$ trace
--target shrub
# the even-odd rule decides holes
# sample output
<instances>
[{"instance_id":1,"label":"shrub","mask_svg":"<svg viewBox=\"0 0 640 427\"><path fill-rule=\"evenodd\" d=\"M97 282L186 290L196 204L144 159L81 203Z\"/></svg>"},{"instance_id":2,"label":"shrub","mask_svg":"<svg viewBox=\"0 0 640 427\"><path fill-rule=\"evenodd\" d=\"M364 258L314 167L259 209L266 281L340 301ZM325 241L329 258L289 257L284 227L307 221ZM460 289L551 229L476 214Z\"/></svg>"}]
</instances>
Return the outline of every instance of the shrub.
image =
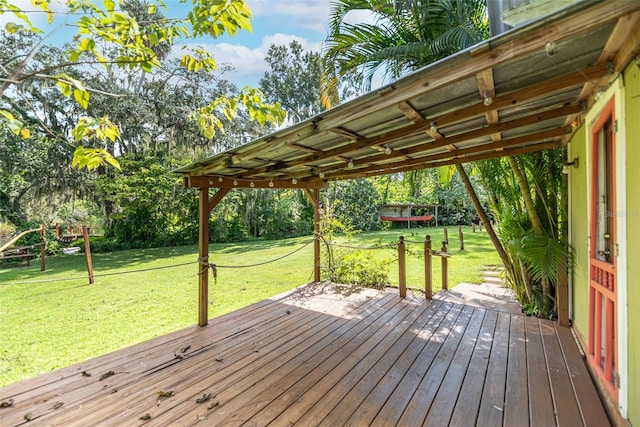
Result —
<instances>
[{"instance_id":1,"label":"shrub","mask_svg":"<svg viewBox=\"0 0 640 427\"><path fill-rule=\"evenodd\" d=\"M335 281L339 283L352 284L379 289L384 288L389 282L387 269L386 266L390 260L379 260L369 256L365 251L353 251L339 258L334 266Z\"/></svg>"}]
</instances>

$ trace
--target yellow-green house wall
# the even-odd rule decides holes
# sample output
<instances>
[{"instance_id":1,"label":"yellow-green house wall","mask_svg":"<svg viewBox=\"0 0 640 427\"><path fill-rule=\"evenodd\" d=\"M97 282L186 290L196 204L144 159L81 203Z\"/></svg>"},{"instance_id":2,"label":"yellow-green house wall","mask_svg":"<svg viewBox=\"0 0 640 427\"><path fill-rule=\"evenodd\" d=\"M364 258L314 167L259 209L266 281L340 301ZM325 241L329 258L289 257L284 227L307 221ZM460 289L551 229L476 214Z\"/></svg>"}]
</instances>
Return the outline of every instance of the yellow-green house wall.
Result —
<instances>
[{"instance_id":1,"label":"yellow-green house wall","mask_svg":"<svg viewBox=\"0 0 640 427\"><path fill-rule=\"evenodd\" d=\"M570 178L570 197L569 202L571 218L570 223L571 242L575 253L575 265L572 277L573 281L572 305L573 319L574 328L582 335L583 342L585 342L588 324L588 268L589 264L588 243L588 218L586 214L588 205L588 186L586 161L587 157L586 140L586 129L583 125L576 133L569 145L568 159L579 158L579 168L572 168Z\"/></svg>"},{"instance_id":2,"label":"yellow-green house wall","mask_svg":"<svg viewBox=\"0 0 640 427\"><path fill-rule=\"evenodd\" d=\"M624 76L625 89L624 94L625 106L626 164L626 197L627 205L625 213L618 218L625 218L627 226L627 237L626 241L628 258L627 271L628 282L627 286L628 332L628 418L632 425L640 427L640 67L634 63L626 69Z\"/></svg>"},{"instance_id":3,"label":"yellow-green house wall","mask_svg":"<svg viewBox=\"0 0 640 427\"><path fill-rule=\"evenodd\" d=\"M626 238L618 244L625 245L627 256L626 278L626 301L619 300L618 304L627 306L627 320L623 328L618 325L619 332L627 331L627 347L626 351L627 369L627 417L632 426L640 426L640 67L634 62L625 71L621 77L624 83L621 95L624 101L623 111L616 112L619 123L623 121L625 152L624 157L626 189L626 207L618 206L617 218L619 223L623 221L626 226ZM574 327L586 345L588 326L588 304L589 256L588 249L589 227L587 213L589 209L588 200L588 171L589 167L586 126L582 126L575 134L568 148L568 159L579 158L579 168L571 168L570 181L570 230L572 246L575 252L575 267L572 274L572 319Z\"/></svg>"}]
</instances>

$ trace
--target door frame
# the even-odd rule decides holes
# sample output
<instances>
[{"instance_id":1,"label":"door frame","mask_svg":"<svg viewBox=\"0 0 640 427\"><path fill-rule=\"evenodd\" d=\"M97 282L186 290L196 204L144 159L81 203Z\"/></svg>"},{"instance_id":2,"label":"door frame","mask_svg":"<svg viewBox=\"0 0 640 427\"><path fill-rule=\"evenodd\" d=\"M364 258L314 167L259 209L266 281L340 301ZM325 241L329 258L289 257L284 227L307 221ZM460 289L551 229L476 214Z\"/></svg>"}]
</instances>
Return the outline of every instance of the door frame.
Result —
<instances>
[{"instance_id":1,"label":"door frame","mask_svg":"<svg viewBox=\"0 0 640 427\"><path fill-rule=\"evenodd\" d=\"M617 401L618 397L617 377L619 376L618 347L618 294L617 259L618 247L617 230L616 161L617 157L616 144L616 128L617 112L615 108L615 97L609 99L593 125L590 132L591 166L589 173L589 190L591 197L589 209L591 213L589 224L590 236L589 267L589 300L587 353L589 361L612 397ZM606 202L598 200L601 194L606 196ZM601 234L611 236L603 240Z\"/></svg>"},{"instance_id":2,"label":"door frame","mask_svg":"<svg viewBox=\"0 0 640 427\"><path fill-rule=\"evenodd\" d=\"M616 241L618 248L616 260L617 302L616 312L617 336L617 343L616 347L619 384L617 400L620 413L623 417L627 418L628 398L628 341L627 292L628 281L627 274L627 237L626 204L627 186L626 179L627 175L626 158L626 135L624 101L624 85L623 78L619 77L604 91L600 95L600 99L595 102L585 118L586 130L586 150L587 160L585 165L587 173L587 223L589 228L587 243L588 262L590 263L592 239L591 232L592 201L593 195L591 189L592 184L593 156L593 131L609 103L613 101L614 114L617 121L617 131L615 131L615 187L616 199L615 203L616 227ZM588 279L590 281L590 265L587 265Z\"/></svg>"}]
</instances>

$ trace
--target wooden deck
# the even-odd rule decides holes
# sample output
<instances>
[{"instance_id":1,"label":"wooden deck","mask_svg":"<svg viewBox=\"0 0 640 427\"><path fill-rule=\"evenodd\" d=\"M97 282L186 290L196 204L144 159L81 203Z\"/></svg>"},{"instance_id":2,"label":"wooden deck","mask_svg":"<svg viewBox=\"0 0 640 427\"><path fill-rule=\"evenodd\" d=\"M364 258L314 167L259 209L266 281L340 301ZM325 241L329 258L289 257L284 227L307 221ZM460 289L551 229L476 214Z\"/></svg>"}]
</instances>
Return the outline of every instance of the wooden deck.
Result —
<instances>
[{"instance_id":1,"label":"wooden deck","mask_svg":"<svg viewBox=\"0 0 640 427\"><path fill-rule=\"evenodd\" d=\"M192 327L88 361L0 389L0 401L10 407L0 408L0 425L118 426L141 425L244 425L255 426L318 425L497 426L606 425L610 424L569 330L554 323L505 312L435 300L431 303L415 298L399 299L397 292L366 290L351 293L346 289L317 285L304 287L288 295L261 302L213 320L208 327Z\"/></svg>"}]
</instances>

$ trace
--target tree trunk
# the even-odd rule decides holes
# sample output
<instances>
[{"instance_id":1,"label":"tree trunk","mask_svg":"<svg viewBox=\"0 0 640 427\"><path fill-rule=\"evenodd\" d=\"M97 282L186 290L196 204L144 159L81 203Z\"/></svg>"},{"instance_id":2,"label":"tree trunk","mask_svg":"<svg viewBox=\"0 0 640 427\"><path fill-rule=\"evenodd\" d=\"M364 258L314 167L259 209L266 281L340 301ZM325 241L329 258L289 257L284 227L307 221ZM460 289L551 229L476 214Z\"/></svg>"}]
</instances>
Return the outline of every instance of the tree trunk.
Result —
<instances>
[{"instance_id":1,"label":"tree trunk","mask_svg":"<svg viewBox=\"0 0 640 427\"><path fill-rule=\"evenodd\" d=\"M524 286L526 296L529 303L533 302L534 297L532 284L530 276L527 272L526 267L521 261L519 264L519 269L521 274L523 286Z\"/></svg>"},{"instance_id":2,"label":"tree trunk","mask_svg":"<svg viewBox=\"0 0 640 427\"><path fill-rule=\"evenodd\" d=\"M497 236L484 210L464 168L461 164L456 164L456 168L463 182L469 196L481 220L485 226L485 228L508 274L513 278L514 268L505 250Z\"/></svg>"},{"instance_id":3,"label":"tree trunk","mask_svg":"<svg viewBox=\"0 0 640 427\"><path fill-rule=\"evenodd\" d=\"M530 219L534 233L539 235L544 234L533 200L531 196L531 191L527 180L522 170L513 156L506 156L507 160L513 172L519 186L529 219Z\"/></svg>"}]
</instances>

